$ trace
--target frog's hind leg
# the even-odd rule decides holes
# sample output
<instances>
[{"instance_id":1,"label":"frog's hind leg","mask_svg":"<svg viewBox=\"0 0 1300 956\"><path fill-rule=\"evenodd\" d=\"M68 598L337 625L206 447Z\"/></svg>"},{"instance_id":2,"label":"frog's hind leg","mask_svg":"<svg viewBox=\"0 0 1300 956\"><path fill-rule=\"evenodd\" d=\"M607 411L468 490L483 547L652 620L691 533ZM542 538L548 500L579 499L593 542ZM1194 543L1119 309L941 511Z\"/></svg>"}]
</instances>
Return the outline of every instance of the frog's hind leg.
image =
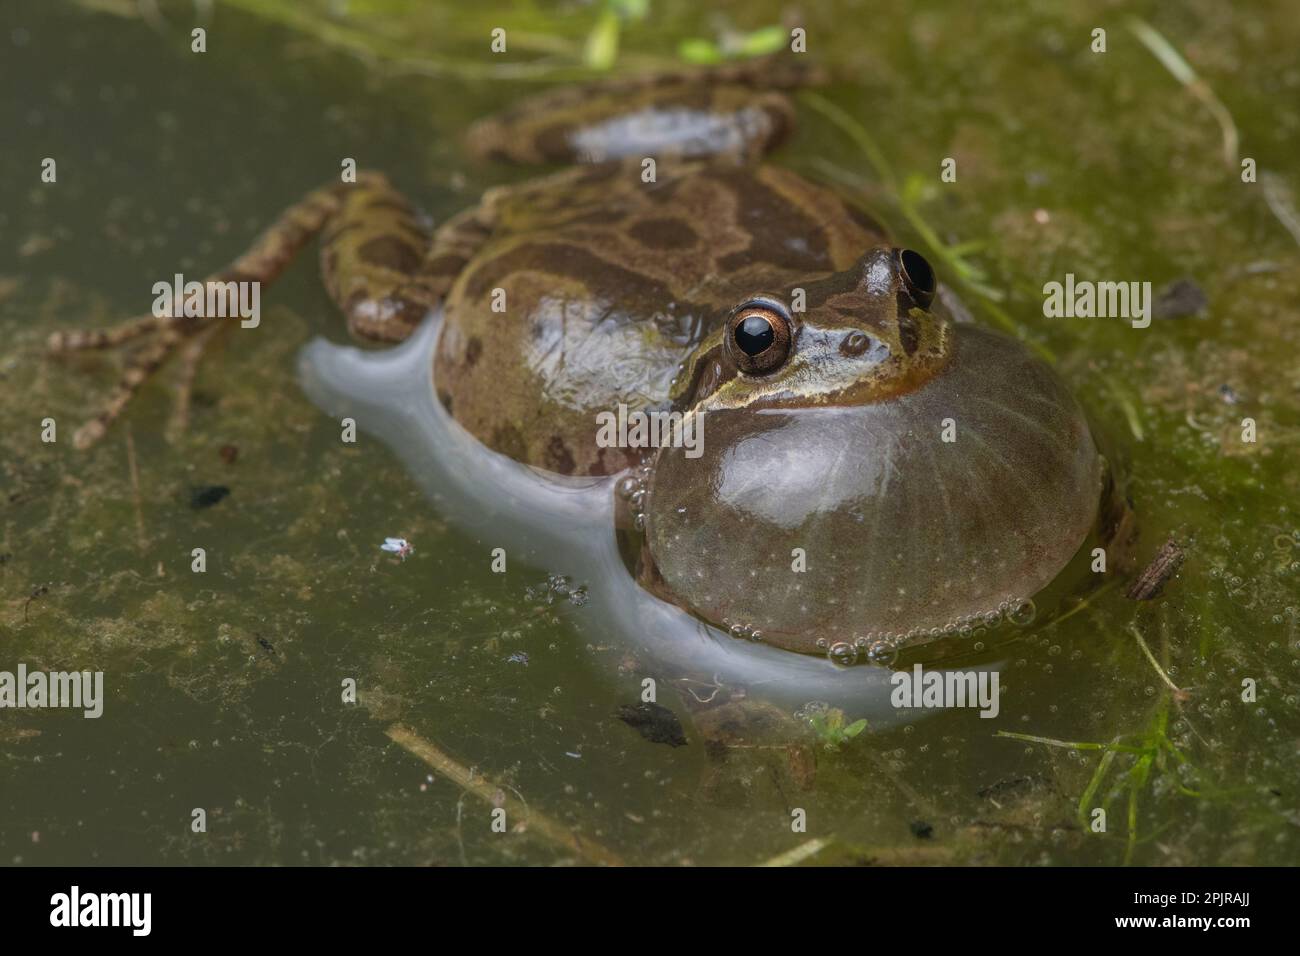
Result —
<instances>
[{"instance_id":1,"label":"frog's hind leg","mask_svg":"<svg viewBox=\"0 0 1300 956\"><path fill-rule=\"evenodd\" d=\"M795 110L787 91L826 82L824 70L805 65L802 57L781 54L741 63L612 79L534 94L503 112L477 121L467 133L467 148L480 157L518 164L564 164L602 162L632 157L685 158L716 157L746 161L755 160L782 143L795 127Z\"/></svg>"},{"instance_id":2,"label":"frog's hind leg","mask_svg":"<svg viewBox=\"0 0 1300 956\"><path fill-rule=\"evenodd\" d=\"M246 282L267 285L279 277L308 242L322 231L322 265L327 291L347 316L349 329L360 338L390 342L405 339L451 283L445 273L455 256L434 262L426 231L407 200L379 174L364 174L354 184L335 184L316 190L285 211L242 255L204 281L208 283ZM181 404L210 335L206 334L220 321L214 317L181 315L178 303L171 314L137 316L108 329L62 332L52 335L47 345L52 353L114 348L146 338L146 344L129 359L119 382L98 414L77 429L73 442L81 449L97 442L149 378L186 342Z\"/></svg>"}]
</instances>

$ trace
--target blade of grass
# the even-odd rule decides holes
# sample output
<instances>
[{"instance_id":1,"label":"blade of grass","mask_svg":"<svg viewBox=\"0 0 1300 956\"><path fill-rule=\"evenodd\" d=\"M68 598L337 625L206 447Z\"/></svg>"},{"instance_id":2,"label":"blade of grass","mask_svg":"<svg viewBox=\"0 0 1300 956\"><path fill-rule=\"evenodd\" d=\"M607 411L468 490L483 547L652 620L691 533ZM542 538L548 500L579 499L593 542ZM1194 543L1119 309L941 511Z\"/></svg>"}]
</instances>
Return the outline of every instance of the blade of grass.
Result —
<instances>
[{"instance_id":1,"label":"blade of grass","mask_svg":"<svg viewBox=\"0 0 1300 956\"><path fill-rule=\"evenodd\" d=\"M1175 47L1158 31L1144 20L1134 17L1127 21L1128 28L1178 82L1210 111L1220 128L1224 161L1229 168L1236 170L1238 162L1239 135L1232 115L1211 89L1195 72Z\"/></svg>"}]
</instances>

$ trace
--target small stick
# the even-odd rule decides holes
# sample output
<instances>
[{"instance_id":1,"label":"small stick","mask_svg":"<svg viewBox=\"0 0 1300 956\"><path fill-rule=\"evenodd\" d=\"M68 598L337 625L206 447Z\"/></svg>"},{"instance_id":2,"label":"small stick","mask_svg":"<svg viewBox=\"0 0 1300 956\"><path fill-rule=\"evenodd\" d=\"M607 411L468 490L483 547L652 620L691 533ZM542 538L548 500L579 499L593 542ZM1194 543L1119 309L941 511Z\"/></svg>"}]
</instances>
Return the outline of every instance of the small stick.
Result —
<instances>
[{"instance_id":1,"label":"small stick","mask_svg":"<svg viewBox=\"0 0 1300 956\"><path fill-rule=\"evenodd\" d=\"M786 867L798 864L816 855L833 841L829 839L821 838L814 838L790 850L786 851L757 864L760 867Z\"/></svg>"},{"instance_id":2,"label":"small stick","mask_svg":"<svg viewBox=\"0 0 1300 956\"><path fill-rule=\"evenodd\" d=\"M868 866L908 867L921 866L951 865L955 854L955 849L947 846L912 846L910 847L875 847L855 852L855 856L862 857Z\"/></svg>"},{"instance_id":3,"label":"small stick","mask_svg":"<svg viewBox=\"0 0 1300 956\"><path fill-rule=\"evenodd\" d=\"M1178 571L1185 557L1184 551L1171 537L1163 546L1159 552L1126 593L1126 597L1132 600L1149 601L1158 596L1166 582Z\"/></svg>"},{"instance_id":4,"label":"small stick","mask_svg":"<svg viewBox=\"0 0 1300 956\"><path fill-rule=\"evenodd\" d=\"M141 500L140 484L132 430L128 424L125 431L128 464L132 487L136 524L138 546L141 553L145 553L147 546Z\"/></svg>"},{"instance_id":5,"label":"small stick","mask_svg":"<svg viewBox=\"0 0 1300 956\"><path fill-rule=\"evenodd\" d=\"M48 592L48 586L41 585L34 587L30 595L24 605L24 623L28 622L28 611L31 603Z\"/></svg>"},{"instance_id":6,"label":"small stick","mask_svg":"<svg viewBox=\"0 0 1300 956\"><path fill-rule=\"evenodd\" d=\"M511 797L489 779L463 766L408 728L395 723L385 731L389 738L466 792L494 805L504 804L508 814L527 822L529 831L535 831L551 842L563 847L591 863L612 866L625 865L619 857L599 844L583 838L564 825L528 808L521 800Z\"/></svg>"}]
</instances>

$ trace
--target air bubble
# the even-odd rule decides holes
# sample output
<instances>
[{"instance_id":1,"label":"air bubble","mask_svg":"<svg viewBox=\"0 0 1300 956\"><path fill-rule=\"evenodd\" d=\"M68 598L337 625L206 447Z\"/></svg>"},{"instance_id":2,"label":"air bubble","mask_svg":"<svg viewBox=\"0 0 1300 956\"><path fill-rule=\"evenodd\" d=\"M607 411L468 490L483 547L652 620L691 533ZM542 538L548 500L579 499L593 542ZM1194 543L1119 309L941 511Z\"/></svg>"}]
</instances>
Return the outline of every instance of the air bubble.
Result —
<instances>
[{"instance_id":1,"label":"air bubble","mask_svg":"<svg viewBox=\"0 0 1300 956\"><path fill-rule=\"evenodd\" d=\"M899 651L897 647L888 641L878 641L869 648L867 656L871 664L882 667L891 667L897 659Z\"/></svg>"},{"instance_id":2,"label":"air bubble","mask_svg":"<svg viewBox=\"0 0 1300 956\"><path fill-rule=\"evenodd\" d=\"M801 707L794 711L793 715L796 720L809 720L814 717L825 714L830 711L830 705L822 701L811 701L806 703Z\"/></svg>"},{"instance_id":3,"label":"air bubble","mask_svg":"<svg viewBox=\"0 0 1300 956\"><path fill-rule=\"evenodd\" d=\"M1017 626L1027 626L1035 620L1037 611L1036 606L1031 599L1025 599L1013 604L1007 611L1007 619Z\"/></svg>"},{"instance_id":4,"label":"air bubble","mask_svg":"<svg viewBox=\"0 0 1300 956\"><path fill-rule=\"evenodd\" d=\"M834 643L828 650L828 658L834 663L840 666L851 666L857 662L858 652L854 645L842 641Z\"/></svg>"}]
</instances>

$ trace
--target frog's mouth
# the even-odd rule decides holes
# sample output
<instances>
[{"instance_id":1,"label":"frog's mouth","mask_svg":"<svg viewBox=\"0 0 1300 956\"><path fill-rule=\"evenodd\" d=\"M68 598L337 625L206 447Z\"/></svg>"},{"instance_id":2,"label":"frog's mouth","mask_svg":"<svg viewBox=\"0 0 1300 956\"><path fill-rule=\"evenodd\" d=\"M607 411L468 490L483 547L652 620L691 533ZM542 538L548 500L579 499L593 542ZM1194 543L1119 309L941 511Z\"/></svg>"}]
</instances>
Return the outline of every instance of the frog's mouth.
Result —
<instances>
[{"instance_id":1,"label":"frog's mouth","mask_svg":"<svg viewBox=\"0 0 1300 956\"><path fill-rule=\"evenodd\" d=\"M711 389L698 389L692 405L699 413L744 407L756 411L771 409L794 409L813 406L851 406L887 401L919 388L942 371L954 352L945 325L942 340L925 362L901 359L888 342L859 329L825 329L802 324L797 333L797 350L780 374L766 378L718 377Z\"/></svg>"}]
</instances>

